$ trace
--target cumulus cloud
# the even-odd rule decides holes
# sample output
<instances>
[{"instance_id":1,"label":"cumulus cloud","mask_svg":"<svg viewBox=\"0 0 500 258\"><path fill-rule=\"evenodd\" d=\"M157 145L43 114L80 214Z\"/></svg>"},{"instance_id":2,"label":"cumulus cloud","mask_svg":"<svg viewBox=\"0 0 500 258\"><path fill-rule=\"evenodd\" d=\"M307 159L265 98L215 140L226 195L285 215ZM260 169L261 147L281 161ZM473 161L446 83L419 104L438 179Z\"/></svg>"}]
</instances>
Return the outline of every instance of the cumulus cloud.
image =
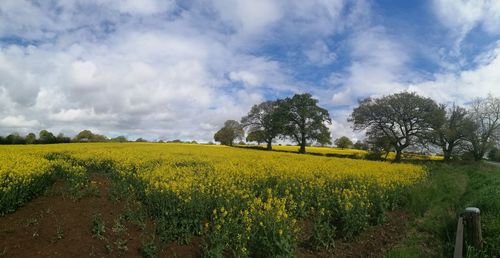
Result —
<instances>
[{"instance_id":1,"label":"cumulus cloud","mask_svg":"<svg viewBox=\"0 0 500 258\"><path fill-rule=\"evenodd\" d=\"M465 34L476 26L480 26L488 32L497 34L500 33L500 2L488 0L434 0L434 9L441 21L447 26L463 34Z\"/></svg>"},{"instance_id":2,"label":"cumulus cloud","mask_svg":"<svg viewBox=\"0 0 500 258\"><path fill-rule=\"evenodd\" d=\"M10 129L15 128L19 128L34 127L38 125L38 121L34 120L27 120L23 115L19 115L17 116L7 116L1 119L0 120L0 126L5 127Z\"/></svg>"}]
</instances>

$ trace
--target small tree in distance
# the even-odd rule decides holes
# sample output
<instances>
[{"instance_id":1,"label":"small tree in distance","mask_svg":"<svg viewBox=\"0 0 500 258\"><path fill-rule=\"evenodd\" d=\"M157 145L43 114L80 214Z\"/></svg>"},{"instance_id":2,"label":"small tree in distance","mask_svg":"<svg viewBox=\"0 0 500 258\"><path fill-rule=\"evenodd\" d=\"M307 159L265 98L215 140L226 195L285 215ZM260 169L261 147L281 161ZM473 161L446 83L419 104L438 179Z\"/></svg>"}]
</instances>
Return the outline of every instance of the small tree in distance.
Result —
<instances>
[{"instance_id":1,"label":"small tree in distance","mask_svg":"<svg viewBox=\"0 0 500 258\"><path fill-rule=\"evenodd\" d=\"M243 129L240 124L240 123L234 120L228 120L224 123L224 127L217 131L214 136L214 140L219 142L224 145L227 145L232 146L235 140L241 139L244 137L244 133Z\"/></svg>"},{"instance_id":2,"label":"small tree in distance","mask_svg":"<svg viewBox=\"0 0 500 258\"><path fill-rule=\"evenodd\" d=\"M249 142L257 142L258 146L259 145L262 143L266 142L265 137L265 135L263 131L259 130L257 131L253 131L249 132L246 138L246 141ZM269 147L269 143L268 145L268 149L270 149ZM272 149L272 146L271 147Z\"/></svg>"},{"instance_id":3,"label":"small tree in distance","mask_svg":"<svg viewBox=\"0 0 500 258\"><path fill-rule=\"evenodd\" d=\"M336 139L334 142L337 147L343 149L347 148L351 148L353 146L353 142L347 137L346 136L342 136L342 137Z\"/></svg>"}]
</instances>

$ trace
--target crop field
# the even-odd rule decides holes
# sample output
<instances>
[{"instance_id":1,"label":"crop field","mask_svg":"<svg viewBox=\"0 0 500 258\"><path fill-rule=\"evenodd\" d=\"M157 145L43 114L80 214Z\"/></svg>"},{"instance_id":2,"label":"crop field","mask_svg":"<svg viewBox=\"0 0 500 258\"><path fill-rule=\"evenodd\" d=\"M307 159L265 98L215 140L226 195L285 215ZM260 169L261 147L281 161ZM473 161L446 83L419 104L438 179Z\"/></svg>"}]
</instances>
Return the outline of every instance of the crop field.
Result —
<instances>
[{"instance_id":1,"label":"crop field","mask_svg":"<svg viewBox=\"0 0 500 258\"><path fill-rule=\"evenodd\" d=\"M323 147L310 146L306 147L307 154L308 153L315 155L319 155L335 157L343 157L357 159L364 159L370 153L366 150L350 149L344 149L332 147ZM408 153L403 153L402 158L408 160L431 160L436 161L443 160L443 156L427 155ZM273 150L287 152L298 152L299 146L288 146L273 146ZM387 158L385 154L381 154L381 158L385 158L389 160L394 160L396 154L393 152L388 152ZM248 146L252 148L252 145ZM263 148L266 146L260 146Z\"/></svg>"},{"instance_id":2,"label":"crop field","mask_svg":"<svg viewBox=\"0 0 500 258\"><path fill-rule=\"evenodd\" d=\"M54 177L65 178L69 185L69 190L77 197L93 191L91 173L105 173L112 181L117 198L135 198L155 222L156 236L164 242L189 243L193 237L201 237L203 241L203 255L219 257L229 253L237 257L294 256L299 242L304 240L312 250L327 250L333 248L335 239L351 239L370 225L383 221L384 211L398 203L398 193L426 177L425 168L415 165L332 158L205 145L117 143L74 144L43 146L18 146L0 147L0 197L0 212L4 215L15 210L26 202L42 193L53 181ZM304 220L310 224L310 236L302 240Z\"/></svg>"}]
</instances>

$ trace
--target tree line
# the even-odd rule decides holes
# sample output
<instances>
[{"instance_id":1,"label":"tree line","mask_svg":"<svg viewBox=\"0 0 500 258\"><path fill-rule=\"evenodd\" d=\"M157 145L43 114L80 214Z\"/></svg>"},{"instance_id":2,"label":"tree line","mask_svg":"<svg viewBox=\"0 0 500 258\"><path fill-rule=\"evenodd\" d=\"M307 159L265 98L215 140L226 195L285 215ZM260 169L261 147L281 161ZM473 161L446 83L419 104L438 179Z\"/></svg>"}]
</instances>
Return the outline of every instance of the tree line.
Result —
<instances>
[{"instance_id":1,"label":"tree line","mask_svg":"<svg viewBox=\"0 0 500 258\"><path fill-rule=\"evenodd\" d=\"M366 98L360 101L353 110L348 120L353 126L353 130L364 132L366 136L365 141L359 141L354 144L345 136L335 140L336 147L345 148L352 147L371 151L388 153L393 150L396 154L395 162L400 162L403 151L411 148L440 149L446 162L459 156L476 160L481 160L487 153L492 152L498 153L497 147L500 137L500 98L490 96L476 99L466 108L455 104L449 105L439 104L431 98L424 97L412 92L401 92L376 98ZM248 142L266 143L268 151L272 149L272 142L278 139L291 140L300 146L299 153L305 153L305 147L314 143L322 145L331 144L331 136L327 125L331 124L331 119L327 110L318 106L318 101L309 94L297 94L290 98L267 101L254 105L248 113L239 122L235 120L228 120L220 130L215 133L214 140L226 145L232 145L238 139L242 139L245 135Z\"/></svg>"},{"instance_id":2,"label":"tree line","mask_svg":"<svg viewBox=\"0 0 500 258\"><path fill-rule=\"evenodd\" d=\"M51 132L47 130L41 130L38 135L32 133L22 136L17 133L13 133L8 135L4 137L0 135L0 144L52 144L59 143L82 142L126 142L129 140L124 136L120 136L112 138L109 138L103 135L93 133L89 130L84 130L80 132L73 138L66 136L62 133L60 133L56 136ZM144 139L140 138L136 141L145 141Z\"/></svg>"}]
</instances>

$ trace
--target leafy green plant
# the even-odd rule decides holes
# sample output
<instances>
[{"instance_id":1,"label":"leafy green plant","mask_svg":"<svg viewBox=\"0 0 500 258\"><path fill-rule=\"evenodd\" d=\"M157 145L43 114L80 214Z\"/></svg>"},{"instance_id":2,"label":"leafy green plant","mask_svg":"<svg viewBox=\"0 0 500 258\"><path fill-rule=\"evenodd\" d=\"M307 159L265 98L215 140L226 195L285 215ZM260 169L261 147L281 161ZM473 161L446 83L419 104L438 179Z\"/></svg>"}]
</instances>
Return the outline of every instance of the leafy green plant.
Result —
<instances>
[{"instance_id":1,"label":"leafy green plant","mask_svg":"<svg viewBox=\"0 0 500 258\"><path fill-rule=\"evenodd\" d=\"M92 224L91 230L93 237L100 239L104 239L104 234L106 231L105 222L103 219L101 214L99 213L95 214L94 213L92 220L91 224Z\"/></svg>"}]
</instances>

